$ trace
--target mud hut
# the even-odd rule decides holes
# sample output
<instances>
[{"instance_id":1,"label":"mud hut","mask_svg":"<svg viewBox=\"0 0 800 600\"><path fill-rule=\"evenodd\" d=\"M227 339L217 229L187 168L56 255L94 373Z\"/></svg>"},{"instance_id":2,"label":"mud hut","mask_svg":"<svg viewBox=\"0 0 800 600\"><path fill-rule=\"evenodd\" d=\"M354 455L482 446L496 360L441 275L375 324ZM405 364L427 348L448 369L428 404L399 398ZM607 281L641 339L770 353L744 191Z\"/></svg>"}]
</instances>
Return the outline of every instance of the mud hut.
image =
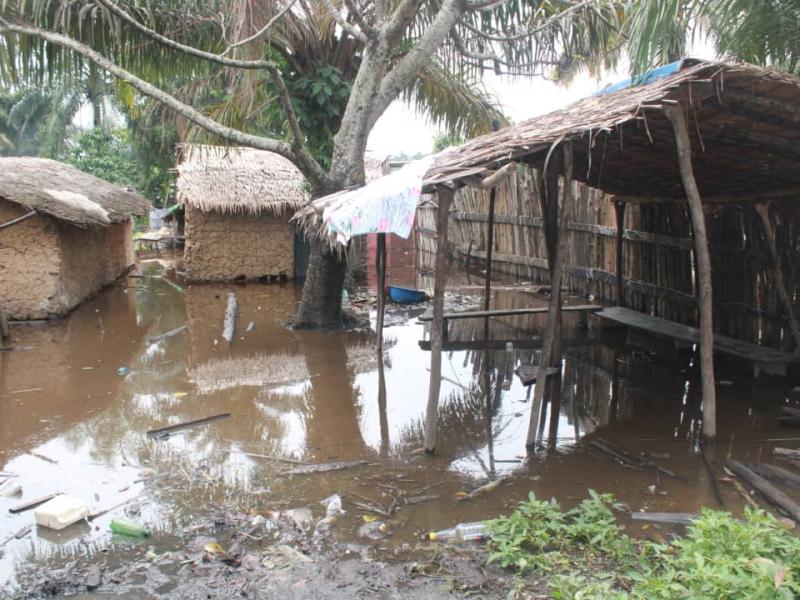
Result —
<instances>
[{"instance_id":1,"label":"mud hut","mask_svg":"<svg viewBox=\"0 0 800 600\"><path fill-rule=\"evenodd\" d=\"M254 149L191 145L184 145L179 148L176 189L178 202L185 208L185 270L190 279L202 281L290 279L302 275L303 243L290 219L293 213L308 201L303 177L299 170L286 159L274 153Z\"/></svg>"},{"instance_id":2,"label":"mud hut","mask_svg":"<svg viewBox=\"0 0 800 600\"><path fill-rule=\"evenodd\" d=\"M142 197L62 163L43 158L22 157L18 158L0 158L0 287L0 312L5 312L9 318L22 320L43 319L66 314L88 296L113 281L134 264L132 216L146 213L150 204Z\"/></svg>"}]
</instances>

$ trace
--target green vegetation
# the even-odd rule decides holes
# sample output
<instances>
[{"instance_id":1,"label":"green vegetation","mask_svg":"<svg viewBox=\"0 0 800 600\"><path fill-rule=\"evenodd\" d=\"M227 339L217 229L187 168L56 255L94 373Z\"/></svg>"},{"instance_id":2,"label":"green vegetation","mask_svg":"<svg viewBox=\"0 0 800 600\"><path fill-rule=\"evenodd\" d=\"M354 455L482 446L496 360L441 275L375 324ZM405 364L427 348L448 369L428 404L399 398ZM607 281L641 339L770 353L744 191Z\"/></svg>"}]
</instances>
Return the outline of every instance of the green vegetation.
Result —
<instances>
[{"instance_id":1,"label":"green vegetation","mask_svg":"<svg viewBox=\"0 0 800 600\"><path fill-rule=\"evenodd\" d=\"M800 594L800 539L785 529L775 518L761 510L746 509L742 521L725 512L706 510L687 529L685 536L665 543L634 539L626 534L615 518L613 496L589 490L589 497L572 510L563 511L556 502L539 500L532 494L510 515L489 522L493 535L490 560L518 572L547 576L551 596L558 599L632 599L641 600L691 598L760 599L791 599Z\"/></svg>"},{"instance_id":2,"label":"green vegetation","mask_svg":"<svg viewBox=\"0 0 800 600\"><path fill-rule=\"evenodd\" d=\"M79 134L66 162L81 170L97 177L124 187L134 187L137 180L137 162L130 142L128 130L123 128L115 129L95 128Z\"/></svg>"}]
</instances>

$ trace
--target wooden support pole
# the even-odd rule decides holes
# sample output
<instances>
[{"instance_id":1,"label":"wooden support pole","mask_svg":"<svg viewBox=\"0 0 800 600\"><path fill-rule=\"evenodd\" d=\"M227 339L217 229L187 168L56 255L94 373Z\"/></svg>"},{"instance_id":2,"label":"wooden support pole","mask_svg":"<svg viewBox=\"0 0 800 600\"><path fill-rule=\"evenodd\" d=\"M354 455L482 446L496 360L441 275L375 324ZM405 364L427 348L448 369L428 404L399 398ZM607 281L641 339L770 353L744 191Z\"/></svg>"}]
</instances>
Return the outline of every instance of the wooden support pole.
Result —
<instances>
[{"instance_id":1,"label":"wooden support pole","mask_svg":"<svg viewBox=\"0 0 800 600\"><path fill-rule=\"evenodd\" d=\"M691 217L697 264L698 296L700 334L699 339L702 386L703 433L706 438L713 439L716 435L716 406L714 364L713 304L712 291L711 264L704 212L701 199L693 171L690 140L684 112L681 105L665 107L665 113L671 124L675 135L679 168L683 185L688 201Z\"/></svg>"},{"instance_id":2,"label":"wooden support pole","mask_svg":"<svg viewBox=\"0 0 800 600\"><path fill-rule=\"evenodd\" d=\"M8 320L5 311L0 306L0 341L5 341L10 339L10 330Z\"/></svg>"},{"instance_id":3,"label":"wooden support pole","mask_svg":"<svg viewBox=\"0 0 800 600\"><path fill-rule=\"evenodd\" d=\"M377 281L377 311L376 322L377 348L379 352L379 359L382 363L383 337L383 333L385 310L386 264L386 233L377 233L376 261Z\"/></svg>"},{"instance_id":4,"label":"wooden support pole","mask_svg":"<svg viewBox=\"0 0 800 600\"><path fill-rule=\"evenodd\" d=\"M496 199L496 187L492 187L490 191L487 228L487 238L484 291L484 310L489 310L490 306L491 284L494 236L495 205ZM484 339L489 339L489 316L484 319Z\"/></svg>"},{"instance_id":5,"label":"wooden support pole","mask_svg":"<svg viewBox=\"0 0 800 600\"><path fill-rule=\"evenodd\" d=\"M781 264L781 258L777 250L776 240L768 203L760 203L755 205L755 209L762 222L767 248L770 256L772 274L779 300L783 306L794 342L794 353L800 352L800 327L794 311L793 304L790 298L786 287Z\"/></svg>"},{"instance_id":6,"label":"wooden support pole","mask_svg":"<svg viewBox=\"0 0 800 600\"><path fill-rule=\"evenodd\" d=\"M623 267L624 229L624 222L627 203L615 201L616 227L617 227L616 236L616 286L617 306L624 307L625 303L623 283L624 278Z\"/></svg>"},{"instance_id":7,"label":"wooden support pole","mask_svg":"<svg viewBox=\"0 0 800 600\"><path fill-rule=\"evenodd\" d=\"M433 454L435 450L438 420L438 408L441 380L444 298L448 267L447 252L449 209L455 192L448 188L438 188L437 193L438 203L436 220L437 236L434 281L433 318L430 334L431 344L431 358L429 392L426 413L425 440L425 450L427 454Z\"/></svg>"},{"instance_id":8,"label":"wooden support pole","mask_svg":"<svg viewBox=\"0 0 800 600\"><path fill-rule=\"evenodd\" d=\"M561 307L561 282L567 242L567 222L572 205L573 145L571 141L565 141L563 145L563 168L564 178L562 206L558 210L558 185L554 186L555 193L552 193L553 187L547 186L549 194L545 201L555 207L555 215L559 227L553 232L553 255L549 255L551 278L551 294L543 340L542 352L538 366L537 383L535 388L526 443L528 449L535 448L538 415L541 408L547 383L546 373L549 367L558 365L560 371L560 341L555 338L560 337ZM561 385L561 377L554 377L552 385Z\"/></svg>"}]
</instances>

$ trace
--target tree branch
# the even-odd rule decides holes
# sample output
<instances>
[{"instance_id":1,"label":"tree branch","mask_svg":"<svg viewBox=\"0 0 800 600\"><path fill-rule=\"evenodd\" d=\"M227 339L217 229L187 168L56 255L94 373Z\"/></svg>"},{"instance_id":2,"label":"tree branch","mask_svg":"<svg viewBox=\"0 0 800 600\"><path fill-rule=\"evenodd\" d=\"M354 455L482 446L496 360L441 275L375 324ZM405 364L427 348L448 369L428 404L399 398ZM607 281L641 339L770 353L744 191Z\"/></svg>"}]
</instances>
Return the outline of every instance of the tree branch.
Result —
<instances>
[{"instance_id":1,"label":"tree branch","mask_svg":"<svg viewBox=\"0 0 800 600\"><path fill-rule=\"evenodd\" d=\"M329 13L336 21L338 25L355 39L365 44L367 43L368 39L366 33L358 29L348 22L337 8L333 5L332 0L321 0Z\"/></svg>"},{"instance_id":2,"label":"tree branch","mask_svg":"<svg viewBox=\"0 0 800 600\"><path fill-rule=\"evenodd\" d=\"M315 188L328 189L331 183L328 175L304 147L294 147L287 142L250 134L223 125L203 114L191 106L182 102L175 97L126 70L88 46L70 37L54 32L25 24L11 23L0 17L0 33L7 32L33 36L68 49L96 64L141 93L154 99L204 129L221 138L239 145L274 152L286 158L295 164Z\"/></svg>"},{"instance_id":3,"label":"tree branch","mask_svg":"<svg viewBox=\"0 0 800 600\"><path fill-rule=\"evenodd\" d=\"M180 43L165 36L147 27L110 0L96 0L119 18L147 36L164 46L184 53L199 58L213 62L227 67L243 69L266 69L273 63L263 60L241 60L225 58L221 55L201 50L197 48Z\"/></svg>"},{"instance_id":4,"label":"tree branch","mask_svg":"<svg viewBox=\"0 0 800 600\"><path fill-rule=\"evenodd\" d=\"M351 14L358 25L368 38L375 39L378 32L366 19L361 11L357 6L354 0L344 0L344 1L349 13Z\"/></svg>"},{"instance_id":5,"label":"tree branch","mask_svg":"<svg viewBox=\"0 0 800 600\"><path fill-rule=\"evenodd\" d=\"M279 69L274 64L267 68L277 87L280 102L287 116L291 133L293 138L293 148L298 152L305 151L304 137L301 130L296 114L292 105L290 95Z\"/></svg>"},{"instance_id":6,"label":"tree branch","mask_svg":"<svg viewBox=\"0 0 800 600\"><path fill-rule=\"evenodd\" d=\"M475 27L467 23L461 22L465 27L483 39L496 42L511 42L530 37L548 28L554 23L575 12L593 4L597 4L599 0L583 0L547 18L537 26L515 34L503 35L495 35L486 33Z\"/></svg>"},{"instance_id":7,"label":"tree branch","mask_svg":"<svg viewBox=\"0 0 800 600\"><path fill-rule=\"evenodd\" d=\"M258 31L244 39L233 43L229 43L225 51L220 54L220 56L225 56L232 50L248 43L255 41L265 34L281 17L288 12L297 0L290 0L287 5L276 14Z\"/></svg>"},{"instance_id":8,"label":"tree branch","mask_svg":"<svg viewBox=\"0 0 800 600\"><path fill-rule=\"evenodd\" d=\"M462 14L462 0L446 0L427 30L412 49L404 56L384 78L380 86L370 117L370 126L374 123L401 91L409 85L428 62L447 37L451 30Z\"/></svg>"},{"instance_id":9,"label":"tree branch","mask_svg":"<svg viewBox=\"0 0 800 600\"><path fill-rule=\"evenodd\" d=\"M508 0L483 0L479 1L467 2L466 10L470 12L486 10L490 10L506 4L510 1Z\"/></svg>"},{"instance_id":10,"label":"tree branch","mask_svg":"<svg viewBox=\"0 0 800 600\"><path fill-rule=\"evenodd\" d=\"M412 21L418 11L420 4L420 0L401 0L382 28L382 33L389 44L393 47L401 35Z\"/></svg>"}]
</instances>

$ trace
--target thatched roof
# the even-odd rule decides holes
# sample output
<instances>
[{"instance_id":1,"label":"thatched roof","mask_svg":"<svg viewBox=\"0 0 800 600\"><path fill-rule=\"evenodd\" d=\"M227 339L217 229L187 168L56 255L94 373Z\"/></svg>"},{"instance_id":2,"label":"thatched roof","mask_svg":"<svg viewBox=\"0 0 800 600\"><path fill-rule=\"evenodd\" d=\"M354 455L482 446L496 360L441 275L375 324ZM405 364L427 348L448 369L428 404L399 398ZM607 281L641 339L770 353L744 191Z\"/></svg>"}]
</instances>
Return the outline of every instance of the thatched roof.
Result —
<instances>
[{"instance_id":1,"label":"thatched roof","mask_svg":"<svg viewBox=\"0 0 800 600\"><path fill-rule=\"evenodd\" d=\"M800 193L800 79L785 73L752 65L686 59L658 70L637 85L622 85L600 92L567 107L478 138L437 155L423 182L428 191L443 183L466 183L470 177L483 177L510 161L523 161L542 167L553 144L566 138L574 141L576 178L592 186L617 195L648 197L664 200L684 200L672 129L664 113L665 106L681 102L686 109L692 137L694 171L704 201L737 200L763 193Z\"/></svg>"},{"instance_id":2,"label":"thatched roof","mask_svg":"<svg viewBox=\"0 0 800 600\"><path fill-rule=\"evenodd\" d=\"M111 223L120 223L128 221L132 215L144 215L150 207L149 202L141 196L63 163L48 159L32 157L9 157L0 159L0 198L18 204L29 211L35 210L80 227L95 226L105 226Z\"/></svg>"},{"instance_id":3,"label":"thatched roof","mask_svg":"<svg viewBox=\"0 0 800 600\"><path fill-rule=\"evenodd\" d=\"M487 177L509 163L525 162L542 169L552 148L563 140L573 140L575 179L626 200L685 201L672 127L665 115L665 107L681 104L686 110L690 128L694 173L704 202L751 202L769 198L800 197L800 78L778 71L746 64L685 59L647 73L639 82L625 82L600 91L567 107L476 138L459 147L446 149L433 157L433 163L423 177L423 192L434 192L439 185L460 187ZM341 192L315 200L313 208L295 216L309 230L319 229L315 220L325 207L341 199Z\"/></svg>"},{"instance_id":4,"label":"thatched roof","mask_svg":"<svg viewBox=\"0 0 800 600\"><path fill-rule=\"evenodd\" d=\"M303 175L290 161L277 154L256 149L193 145L186 144L179 148L178 176L176 186L178 203L207 211L259 214L264 211L276 214L296 210L308 203L309 198Z\"/></svg>"}]
</instances>

